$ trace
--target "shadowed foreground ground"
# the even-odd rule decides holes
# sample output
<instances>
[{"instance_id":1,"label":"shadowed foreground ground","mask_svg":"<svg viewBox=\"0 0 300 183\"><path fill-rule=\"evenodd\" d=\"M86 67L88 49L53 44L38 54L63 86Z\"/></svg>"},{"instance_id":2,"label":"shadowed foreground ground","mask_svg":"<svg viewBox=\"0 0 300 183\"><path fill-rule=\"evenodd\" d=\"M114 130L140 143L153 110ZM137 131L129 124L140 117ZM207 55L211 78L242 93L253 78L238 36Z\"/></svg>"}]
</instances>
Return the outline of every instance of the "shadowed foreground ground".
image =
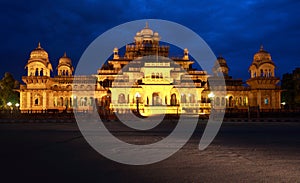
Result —
<instances>
[{"instance_id":1,"label":"shadowed foreground ground","mask_svg":"<svg viewBox=\"0 0 300 183\"><path fill-rule=\"evenodd\" d=\"M223 123L218 135L210 146L205 151L199 151L197 147L205 124L200 124L190 141L176 154L161 162L145 166L131 166L119 164L106 159L91 148L84 139L78 129L76 123L22 123L0 124L0 134L1 180L12 182L22 181L27 182L131 182L252 182L300 182L300 123L286 122L277 123L273 122L260 123L240 122ZM123 139L142 143L157 137L166 135L171 123L161 127L154 133L136 133L125 130L114 122L107 122L107 126Z\"/></svg>"}]
</instances>

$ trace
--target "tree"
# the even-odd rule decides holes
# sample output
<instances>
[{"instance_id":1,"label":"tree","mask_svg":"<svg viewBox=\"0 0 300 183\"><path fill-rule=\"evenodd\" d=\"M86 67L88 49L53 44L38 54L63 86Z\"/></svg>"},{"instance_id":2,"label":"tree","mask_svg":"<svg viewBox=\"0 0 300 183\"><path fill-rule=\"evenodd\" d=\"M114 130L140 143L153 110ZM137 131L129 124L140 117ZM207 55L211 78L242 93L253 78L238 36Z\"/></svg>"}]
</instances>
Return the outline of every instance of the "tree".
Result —
<instances>
[{"instance_id":1,"label":"tree","mask_svg":"<svg viewBox=\"0 0 300 183\"><path fill-rule=\"evenodd\" d=\"M16 80L14 78L11 73L6 72L4 76L0 81L0 107L3 108L7 106L5 105L9 102L13 102L11 103L14 104L19 103L19 92L16 91L16 89L18 89L20 85L20 83Z\"/></svg>"}]
</instances>

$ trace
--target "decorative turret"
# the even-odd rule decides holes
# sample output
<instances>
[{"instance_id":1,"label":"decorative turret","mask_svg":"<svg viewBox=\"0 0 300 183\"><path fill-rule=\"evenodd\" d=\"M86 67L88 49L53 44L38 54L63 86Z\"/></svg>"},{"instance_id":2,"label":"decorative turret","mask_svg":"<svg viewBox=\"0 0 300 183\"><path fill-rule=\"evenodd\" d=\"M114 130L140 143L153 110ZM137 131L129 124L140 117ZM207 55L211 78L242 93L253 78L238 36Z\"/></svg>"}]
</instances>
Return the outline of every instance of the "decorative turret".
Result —
<instances>
[{"instance_id":1,"label":"decorative turret","mask_svg":"<svg viewBox=\"0 0 300 183\"><path fill-rule=\"evenodd\" d=\"M189 54L188 56L189 52L187 48L184 49L184 54L183 59L185 60L189 60Z\"/></svg>"},{"instance_id":2,"label":"decorative turret","mask_svg":"<svg viewBox=\"0 0 300 183\"><path fill-rule=\"evenodd\" d=\"M116 60L114 59L119 59L118 48L115 47L113 51L113 59Z\"/></svg>"},{"instance_id":3,"label":"decorative turret","mask_svg":"<svg viewBox=\"0 0 300 183\"><path fill-rule=\"evenodd\" d=\"M250 106L258 106L262 109L269 109L280 108L280 94L281 90L277 85L280 80L278 77L275 77L275 65L271 57L270 53L264 50L263 46L261 46L259 51L254 54L253 60L251 65L249 68L251 78L247 80L247 83L250 87L250 94L251 92L249 103Z\"/></svg>"},{"instance_id":4,"label":"decorative turret","mask_svg":"<svg viewBox=\"0 0 300 183\"><path fill-rule=\"evenodd\" d=\"M60 76L72 76L72 71L73 73L74 69L72 65L71 59L68 56L67 58L66 51L63 56L59 59L59 63L57 69L59 77Z\"/></svg>"},{"instance_id":5,"label":"decorative turret","mask_svg":"<svg viewBox=\"0 0 300 183\"><path fill-rule=\"evenodd\" d=\"M38 45L39 46L30 53L30 57L25 67L26 68L28 69L28 73L27 76L49 76L50 78L50 73L52 70L52 66L49 60L48 54L41 46L41 45L39 41Z\"/></svg>"},{"instance_id":6,"label":"decorative turret","mask_svg":"<svg viewBox=\"0 0 300 183\"><path fill-rule=\"evenodd\" d=\"M272 60L270 53L264 50L263 46L261 46L259 51L254 55L252 64L251 65L249 68L250 74L251 74L251 78L260 77L275 77L275 65L273 61Z\"/></svg>"}]
</instances>

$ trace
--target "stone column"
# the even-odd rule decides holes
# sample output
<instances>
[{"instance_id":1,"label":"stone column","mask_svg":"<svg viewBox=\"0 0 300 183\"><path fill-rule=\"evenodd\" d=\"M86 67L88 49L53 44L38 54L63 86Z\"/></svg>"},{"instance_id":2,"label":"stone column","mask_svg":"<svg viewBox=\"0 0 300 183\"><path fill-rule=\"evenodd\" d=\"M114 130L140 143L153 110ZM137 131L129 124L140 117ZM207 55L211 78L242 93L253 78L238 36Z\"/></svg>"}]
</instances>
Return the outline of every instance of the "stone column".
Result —
<instances>
[{"instance_id":1,"label":"stone column","mask_svg":"<svg viewBox=\"0 0 300 183\"><path fill-rule=\"evenodd\" d=\"M32 109L31 102L31 93L29 92L27 92L27 109Z\"/></svg>"},{"instance_id":2,"label":"stone column","mask_svg":"<svg viewBox=\"0 0 300 183\"><path fill-rule=\"evenodd\" d=\"M42 102L43 100L43 107L42 105L43 110L47 109L47 95L46 91L43 91L43 97Z\"/></svg>"}]
</instances>

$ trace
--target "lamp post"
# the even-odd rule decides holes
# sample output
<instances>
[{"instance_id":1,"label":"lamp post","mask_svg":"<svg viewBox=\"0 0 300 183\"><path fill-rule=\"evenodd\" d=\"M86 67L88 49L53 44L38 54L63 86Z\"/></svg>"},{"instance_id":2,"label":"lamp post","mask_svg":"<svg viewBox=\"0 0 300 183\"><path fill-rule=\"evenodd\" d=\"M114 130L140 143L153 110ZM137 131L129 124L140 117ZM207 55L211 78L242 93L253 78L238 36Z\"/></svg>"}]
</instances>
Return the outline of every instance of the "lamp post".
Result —
<instances>
[{"instance_id":1,"label":"lamp post","mask_svg":"<svg viewBox=\"0 0 300 183\"><path fill-rule=\"evenodd\" d=\"M139 113L139 99L141 96L137 91L135 95L136 101L136 108L138 115Z\"/></svg>"},{"instance_id":2,"label":"lamp post","mask_svg":"<svg viewBox=\"0 0 300 183\"><path fill-rule=\"evenodd\" d=\"M8 102L7 105L9 108L9 113L11 113L11 109L12 103L10 102Z\"/></svg>"},{"instance_id":3,"label":"lamp post","mask_svg":"<svg viewBox=\"0 0 300 183\"><path fill-rule=\"evenodd\" d=\"M18 103L16 103L15 106L17 109L18 110L19 110L20 104Z\"/></svg>"}]
</instances>

